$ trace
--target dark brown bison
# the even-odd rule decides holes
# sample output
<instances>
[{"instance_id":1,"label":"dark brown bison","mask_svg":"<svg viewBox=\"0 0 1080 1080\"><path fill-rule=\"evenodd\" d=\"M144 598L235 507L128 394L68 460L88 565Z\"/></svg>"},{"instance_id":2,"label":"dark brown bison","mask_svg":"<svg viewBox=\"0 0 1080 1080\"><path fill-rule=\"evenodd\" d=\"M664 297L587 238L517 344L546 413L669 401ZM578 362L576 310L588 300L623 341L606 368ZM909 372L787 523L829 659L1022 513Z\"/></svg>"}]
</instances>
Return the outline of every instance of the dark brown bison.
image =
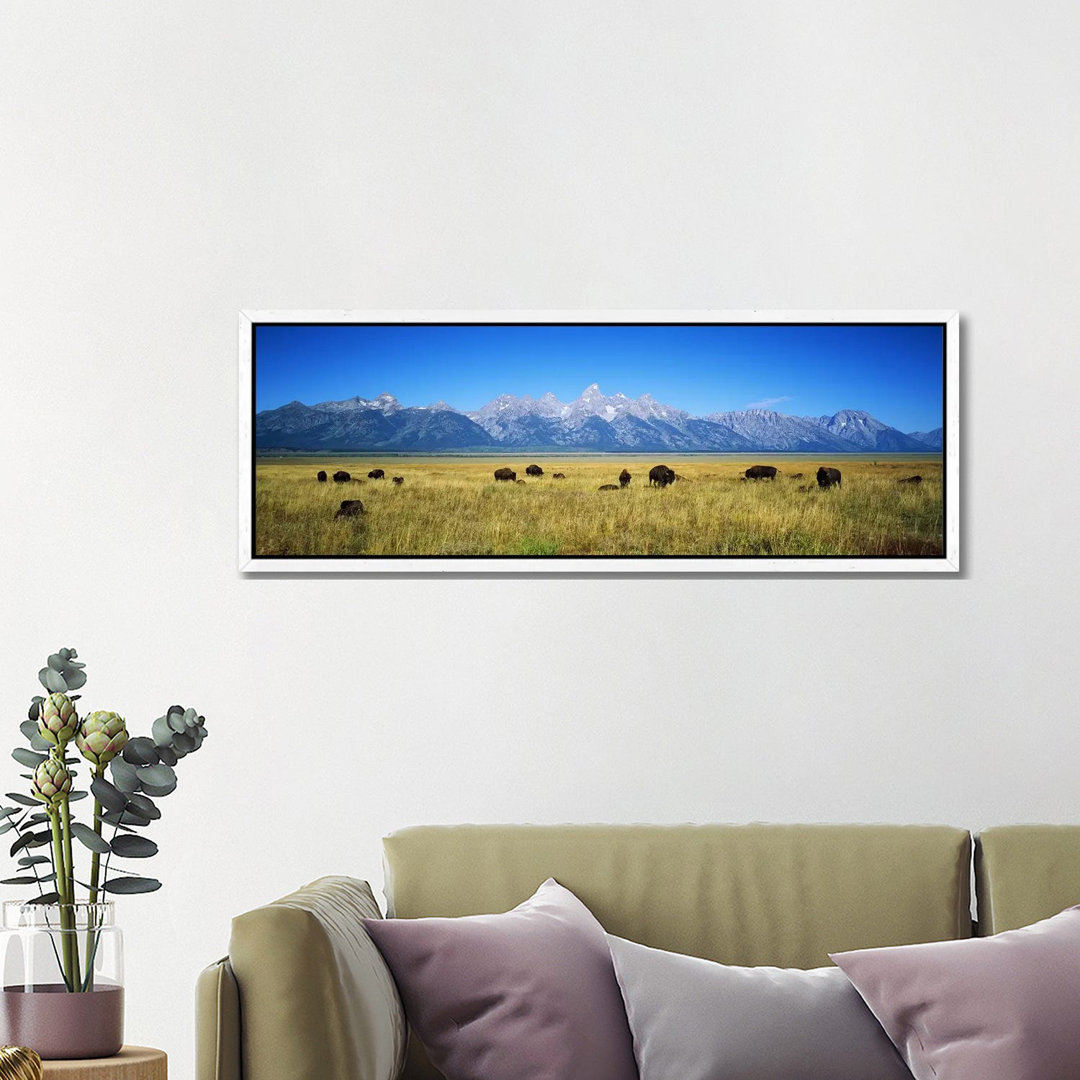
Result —
<instances>
[{"instance_id":1,"label":"dark brown bison","mask_svg":"<svg viewBox=\"0 0 1080 1080\"><path fill-rule=\"evenodd\" d=\"M404 478L400 476L396 476L392 478L393 484L398 486L404 484Z\"/></svg>"},{"instance_id":2,"label":"dark brown bison","mask_svg":"<svg viewBox=\"0 0 1080 1080\"><path fill-rule=\"evenodd\" d=\"M841 471L832 467L820 467L817 471L816 477L819 487L824 489L833 486L841 487Z\"/></svg>"},{"instance_id":3,"label":"dark brown bison","mask_svg":"<svg viewBox=\"0 0 1080 1080\"><path fill-rule=\"evenodd\" d=\"M320 470L317 474L317 478L318 482L327 482L327 474L324 470Z\"/></svg>"},{"instance_id":4,"label":"dark brown bison","mask_svg":"<svg viewBox=\"0 0 1080 1080\"><path fill-rule=\"evenodd\" d=\"M541 467L535 464L531 464L525 469L526 475L533 477L539 477L543 475L543 471Z\"/></svg>"},{"instance_id":5,"label":"dark brown bison","mask_svg":"<svg viewBox=\"0 0 1080 1080\"><path fill-rule=\"evenodd\" d=\"M917 485L922 483L923 479L921 475L914 475L896 481L901 484L910 484Z\"/></svg>"},{"instance_id":6,"label":"dark brown bison","mask_svg":"<svg viewBox=\"0 0 1080 1080\"><path fill-rule=\"evenodd\" d=\"M804 474L800 472L789 475L789 479L793 480L799 480L803 479Z\"/></svg>"},{"instance_id":7,"label":"dark brown bison","mask_svg":"<svg viewBox=\"0 0 1080 1080\"><path fill-rule=\"evenodd\" d=\"M630 484L632 477L628 470L624 468L619 475L619 485L624 488Z\"/></svg>"},{"instance_id":8,"label":"dark brown bison","mask_svg":"<svg viewBox=\"0 0 1080 1080\"><path fill-rule=\"evenodd\" d=\"M343 500L340 504L339 510L335 513L335 519L353 517L359 516L365 512L363 504L360 500Z\"/></svg>"},{"instance_id":9,"label":"dark brown bison","mask_svg":"<svg viewBox=\"0 0 1080 1080\"><path fill-rule=\"evenodd\" d=\"M559 472L557 473L553 473L552 476L553 479L565 479L565 474Z\"/></svg>"},{"instance_id":10,"label":"dark brown bison","mask_svg":"<svg viewBox=\"0 0 1080 1080\"><path fill-rule=\"evenodd\" d=\"M676 475L674 471L665 465L658 465L651 468L649 474L649 479L650 485L663 488L670 484L674 483L676 479Z\"/></svg>"},{"instance_id":11,"label":"dark brown bison","mask_svg":"<svg viewBox=\"0 0 1080 1080\"><path fill-rule=\"evenodd\" d=\"M598 487L597 491L616 491L620 490L619 485L613 484L606 484Z\"/></svg>"},{"instance_id":12,"label":"dark brown bison","mask_svg":"<svg viewBox=\"0 0 1080 1080\"><path fill-rule=\"evenodd\" d=\"M380 468L377 468L372 470L367 474L369 479L377 480L378 479L385 479L385 474L384 470Z\"/></svg>"},{"instance_id":13,"label":"dark brown bison","mask_svg":"<svg viewBox=\"0 0 1080 1080\"><path fill-rule=\"evenodd\" d=\"M509 468L504 467L494 470L494 479L497 481L512 481L516 480L516 472Z\"/></svg>"},{"instance_id":14,"label":"dark brown bison","mask_svg":"<svg viewBox=\"0 0 1080 1080\"><path fill-rule=\"evenodd\" d=\"M332 478L335 483L346 483L351 481L351 476L347 471L339 470L334 473Z\"/></svg>"},{"instance_id":15,"label":"dark brown bison","mask_svg":"<svg viewBox=\"0 0 1080 1080\"><path fill-rule=\"evenodd\" d=\"M778 471L776 467L767 465L755 465L745 470L744 476L748 479L753 480L767 479L773 480L777 477Z\"/></svg>"}]
</instances>

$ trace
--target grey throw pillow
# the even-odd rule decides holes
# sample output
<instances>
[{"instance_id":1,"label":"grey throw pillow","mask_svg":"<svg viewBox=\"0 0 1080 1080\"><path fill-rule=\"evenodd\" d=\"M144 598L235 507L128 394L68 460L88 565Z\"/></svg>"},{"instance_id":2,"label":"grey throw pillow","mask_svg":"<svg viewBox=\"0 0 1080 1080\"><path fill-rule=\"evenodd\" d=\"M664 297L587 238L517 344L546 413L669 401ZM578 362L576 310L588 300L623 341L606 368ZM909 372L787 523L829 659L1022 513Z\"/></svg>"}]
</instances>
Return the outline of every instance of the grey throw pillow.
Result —
<instances>
[{"instance_id":1,"label":"grey throw pillow","mask_svg":"<svg viewBox=\"0 0 1080 1080\"><path fill-rule=\"evenodd\" d=\"M807 971L766 967L735 967L646 947L608 935L608 941L631 1027L641 1080L912 1080L911 1075L885 1032L842 972L834 967Z\"/></svg>"}]
</instances>

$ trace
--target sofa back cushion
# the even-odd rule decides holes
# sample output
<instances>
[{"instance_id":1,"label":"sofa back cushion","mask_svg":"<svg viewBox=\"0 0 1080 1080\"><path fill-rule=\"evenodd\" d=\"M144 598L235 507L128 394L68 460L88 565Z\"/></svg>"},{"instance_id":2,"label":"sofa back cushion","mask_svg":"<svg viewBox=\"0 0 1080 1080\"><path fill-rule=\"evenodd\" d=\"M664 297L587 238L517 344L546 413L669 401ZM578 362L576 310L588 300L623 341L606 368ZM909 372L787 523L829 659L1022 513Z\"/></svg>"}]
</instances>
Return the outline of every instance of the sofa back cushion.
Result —
<instances>
[{"instance_id":1,"label":"sofa back cushion","mask_svg":"<svg viewBox=\"0 0 1080 1080\"><path fill-rule=\"evenodd\" d=\"M964 830L938 826L750 825L506 826L424 826L398 831L383 839L388 916L404 918L482 914L511 910L551 876L579 897L609 933L656 948L735 965L811 968L827 965L829 952L970 936L970 835ZM403 1080L429 1080L436 1075L414 1046Z\"/></svg>"},{"instance_id":2,"label":"sofa back cushion","mask_svg":"<svg viewBox=\"0 0 1080 1080\"><path fill-rule=\"evenodd\" d=\"M990 935L1026 926L1054 915L1066 908L1080 904L1080 826L1016 825L988 829L977 836L975 859L980 935Z\"/></svg>"}]
</instances>

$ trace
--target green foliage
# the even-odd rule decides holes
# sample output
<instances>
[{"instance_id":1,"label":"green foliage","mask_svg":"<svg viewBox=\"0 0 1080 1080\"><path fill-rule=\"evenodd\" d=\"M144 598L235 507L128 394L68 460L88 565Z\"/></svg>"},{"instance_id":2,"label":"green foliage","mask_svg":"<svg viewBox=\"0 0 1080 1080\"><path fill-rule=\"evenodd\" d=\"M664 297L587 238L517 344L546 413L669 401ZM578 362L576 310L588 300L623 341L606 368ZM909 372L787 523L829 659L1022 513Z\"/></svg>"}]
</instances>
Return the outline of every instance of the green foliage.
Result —
<instances>
[{"instance_id":1,"label":"green foliage","mask_svg":"<svg viewBox=\"0 0 1080 1080\"><path fill-rule=\"evenodd\" d=\"M64 647L51 655L37 676L47 695L34 695L19 731L30 744L14 748L11 758L31 771L29 793L9 792L4 798L13 805L0 806L0 835L13 830L17 834L9 849L21 872L2 884L36 886L39 894L25 901L31 904L60 904L60 929L73 929L77 885L86 889L86 902L96 903L100 894L134 895L158 890L162 882L113 866L113 859L146 859L158 854L158 844L134 831L147 827L162 814L153 800L170 794L177 788L176 763L200 748L206 736L205 719L194 709L173 704L151 726L151 736L129 737L126 722L116 711L93 711L80 721L75 703L86 681L85 666L74 649ZM61 960L66 988L72 992L92 989L92 972L82 978L77 950L65 943ZM75 787L80 759L65 752L71 741L92 772L89 792ZM72 840L90 853L89 882L76 877ZM93 795L93 810L89 823L72 820L70 806ZM47 847L49 855L26 854ZM107 766L113 780L104 775Z\"/></svg>"}]
</instances>

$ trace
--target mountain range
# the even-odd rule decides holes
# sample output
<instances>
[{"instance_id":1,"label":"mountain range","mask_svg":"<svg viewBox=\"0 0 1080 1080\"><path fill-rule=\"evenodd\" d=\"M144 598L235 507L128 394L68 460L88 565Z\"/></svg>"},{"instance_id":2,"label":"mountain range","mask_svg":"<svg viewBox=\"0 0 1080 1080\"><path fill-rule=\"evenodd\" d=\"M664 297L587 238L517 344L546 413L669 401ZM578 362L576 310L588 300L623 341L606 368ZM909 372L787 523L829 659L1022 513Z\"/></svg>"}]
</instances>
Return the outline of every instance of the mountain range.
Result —
<instances>
[{"instance_id":1,"label":"mountain range","mask_svg":"<svg viewBox=\"0 0 1080 1080\"><path fill-rule=\"evenodd\" d=\"M607 396L593 383L573 402L565 403L549 392L540 397L501 395L473 412L460 412L442 401L426 406L403 407L394 396L384 393L373 399L358 397L309 405L296 401L255 415L255 445L258 450L377 451L409 452L496 449L623 451L746 452L883 453L941 451L943 430L904 433L861 410L845 409L831 416L799 417L762 409L721 412L699 417L659 402L648 394L632 399L620 393Z\"/></svg>"}]
</instances>

